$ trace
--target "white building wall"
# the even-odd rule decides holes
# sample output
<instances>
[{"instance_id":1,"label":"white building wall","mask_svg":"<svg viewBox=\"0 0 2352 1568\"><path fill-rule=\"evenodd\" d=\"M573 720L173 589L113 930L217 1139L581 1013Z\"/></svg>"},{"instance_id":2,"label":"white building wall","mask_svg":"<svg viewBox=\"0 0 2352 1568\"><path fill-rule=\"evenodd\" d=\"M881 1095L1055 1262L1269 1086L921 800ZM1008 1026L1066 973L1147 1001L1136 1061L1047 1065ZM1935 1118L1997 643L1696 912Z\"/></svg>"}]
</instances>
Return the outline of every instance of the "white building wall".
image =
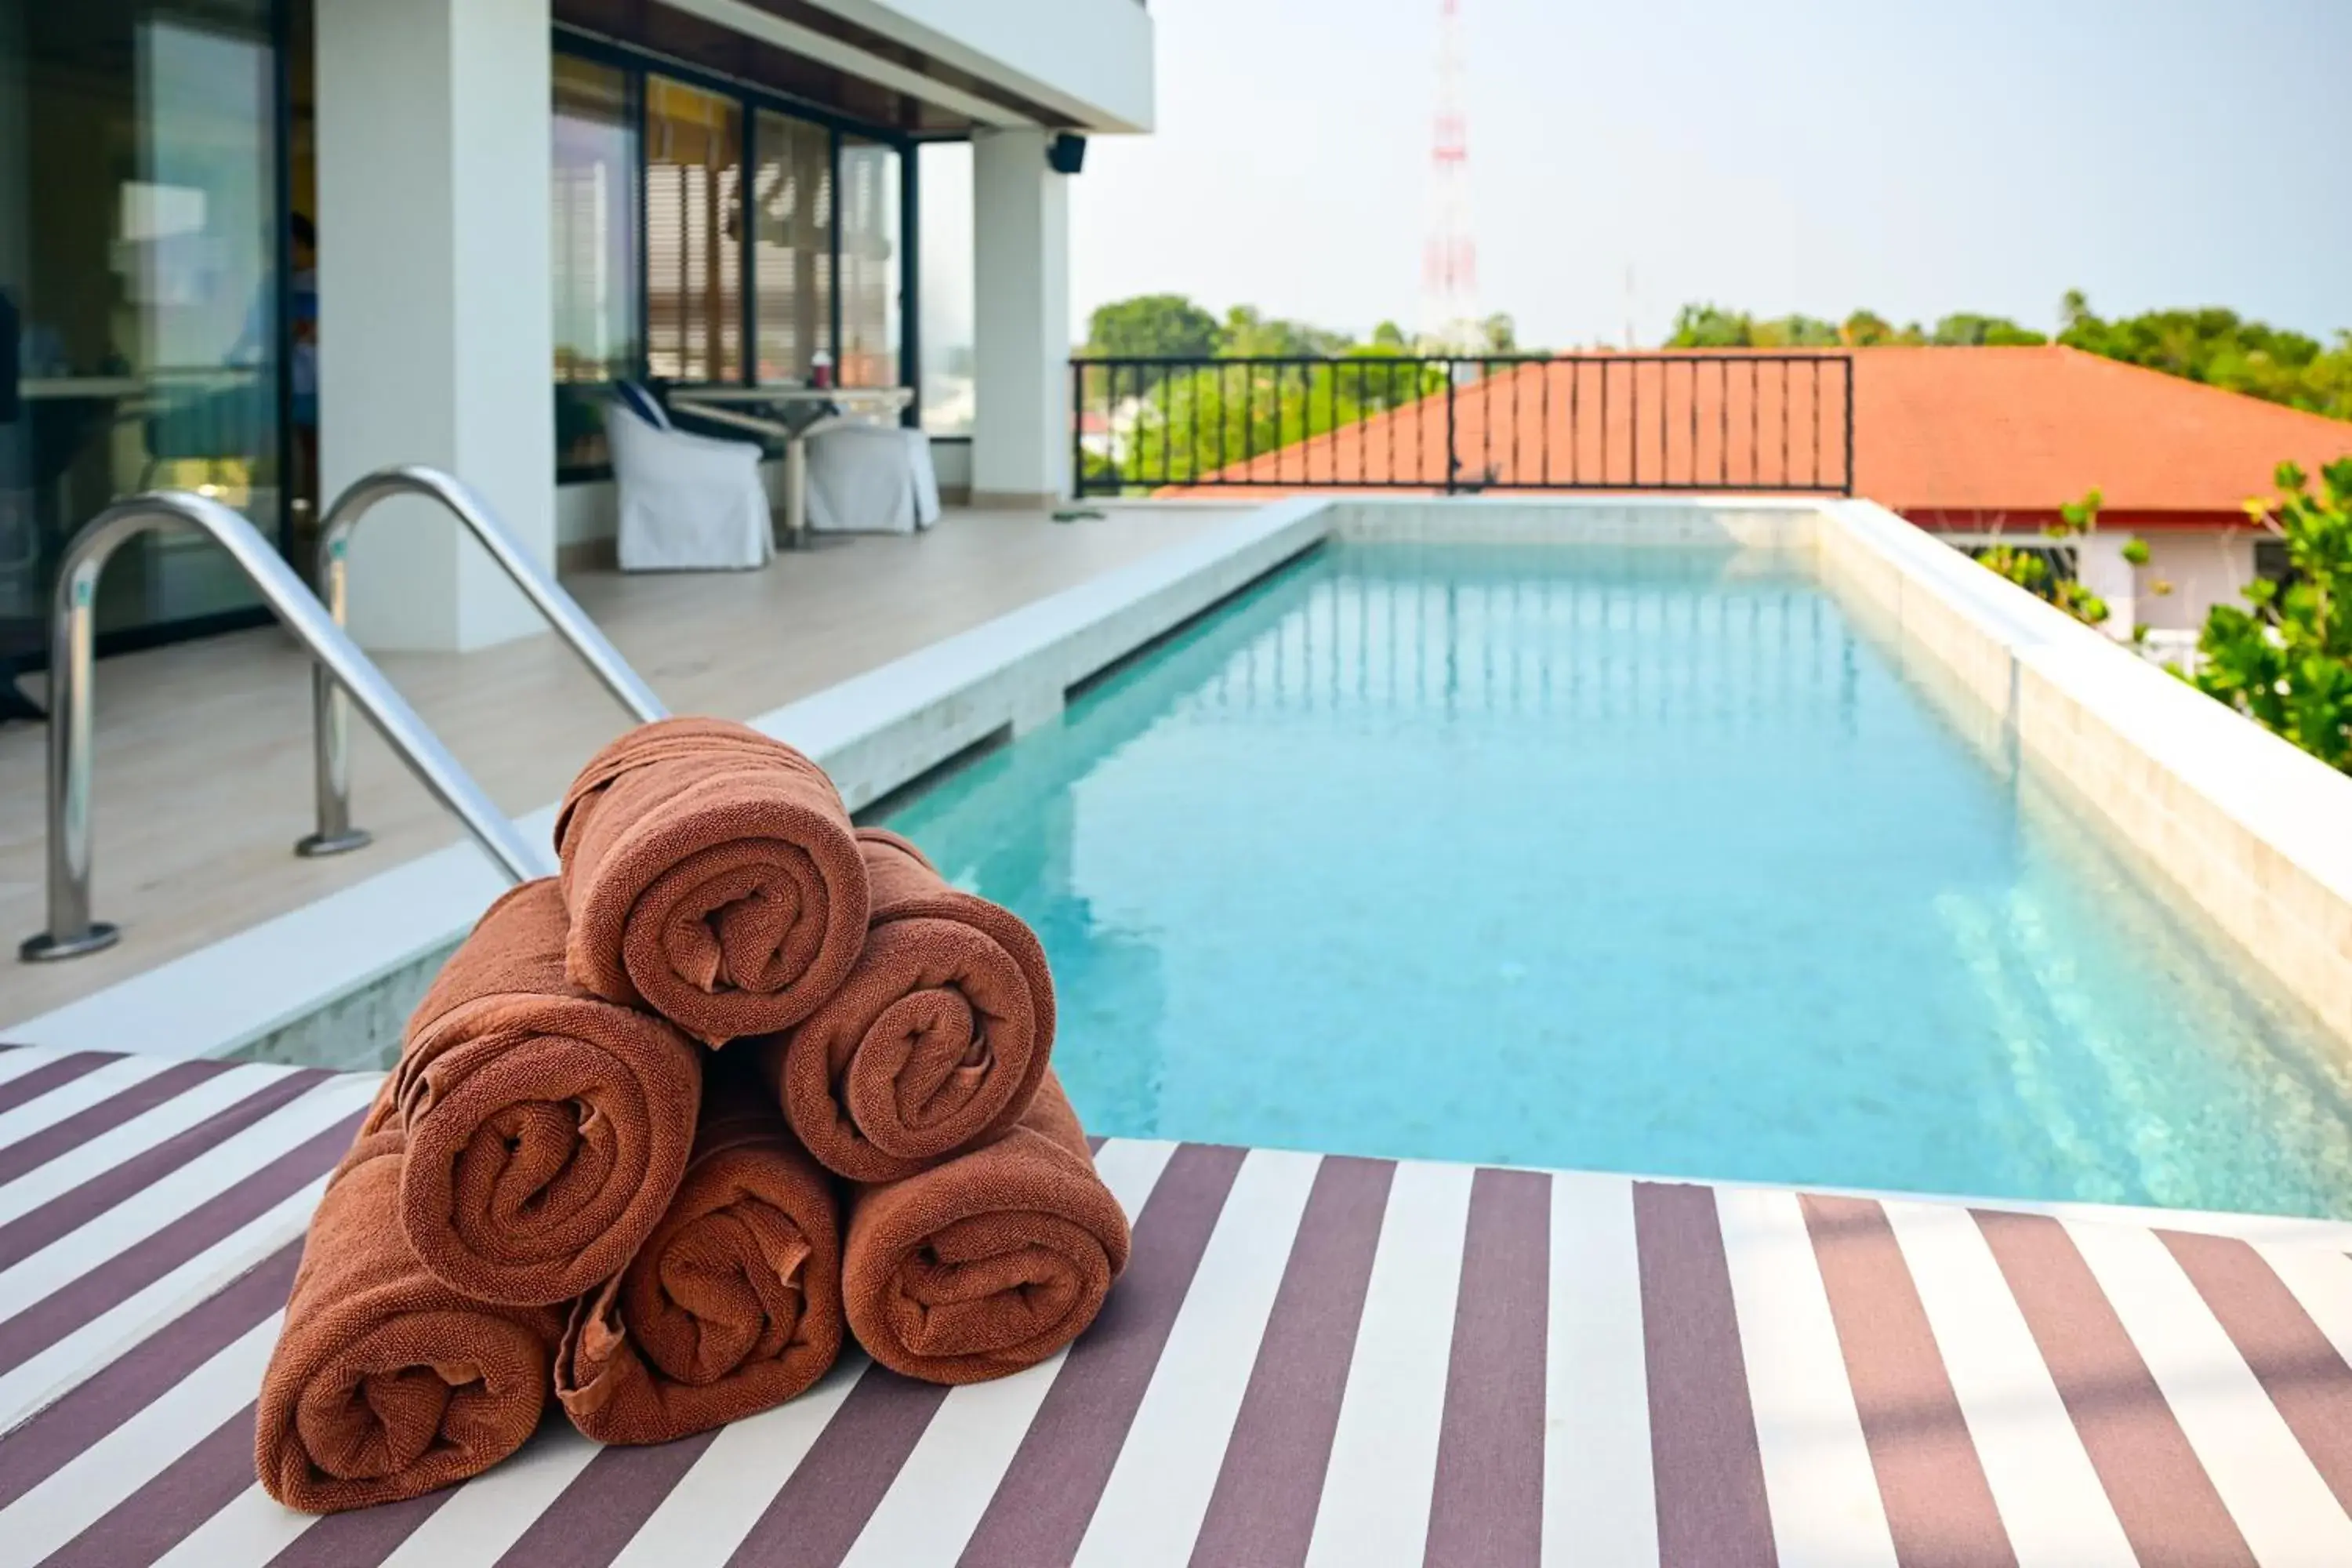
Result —
<instances>
[{"instance_id":1,"label":"white building wall","mask_svg":"<svg viewBox=\"0 0 2352 1568\"><path fill-rule=\"evenodd\" d=\"M2242 605L2241 591L2254 576L2254 544L2257 535L2249 529L2190 532L2153 532L2142 536L2148 546L2149 562L2138 574L2137 614L2140 620L2157 630L2194 630L2202 626L2208 607L2216 603ZM2156 583L2170 584L2169 594L2156 594Z\"/></svg>"},{"instance_id":2,"label":"white building wall","mask_svg":"<svg viewBox=\"0 0 2352 1568\"><path fill-rule=\"evenodd\" d=\"M327 496L371 468L406 461L445 468L475 488L530 552L551 564L556 541L549 242L550 17L548 0L316 0L320 334L320 466ZM382 505L353 538L350 623L363 646L458 651L537 631L541 622L485 554L446 516L418 501Z\"/></svg>"},{"instance_id":3,"label":"white building wall","mask_svg":"<svg viewBox=\"0 0 2352 1568\"><path fill-rule=\"evenodd\" d=\"M2118 639L2130 637L2140 609L2137 595L2136 568L2124 555L2129 536L2112 531L2094 532L2076 542L2076 576L2082 584L2105 601L2110 614L2101 628Z\"/></svg>"}]
</instances>

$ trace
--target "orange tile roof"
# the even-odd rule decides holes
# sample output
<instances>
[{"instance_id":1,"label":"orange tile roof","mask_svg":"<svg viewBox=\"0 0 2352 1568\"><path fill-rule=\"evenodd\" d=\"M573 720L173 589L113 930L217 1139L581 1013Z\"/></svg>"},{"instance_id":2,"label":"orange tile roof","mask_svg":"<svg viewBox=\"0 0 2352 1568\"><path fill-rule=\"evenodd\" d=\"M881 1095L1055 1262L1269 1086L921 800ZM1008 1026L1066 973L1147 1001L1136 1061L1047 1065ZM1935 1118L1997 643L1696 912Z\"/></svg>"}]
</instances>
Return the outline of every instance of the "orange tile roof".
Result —
<instances>
[{"instance_id":1,"label":"orange tile roof","mask_svg":"<svg viewBox=\"0 0 2352 1568\"><path fill-rule=\"evenodd\" d=\"M1930 527L1964 528L2044 518L2096 485L2112 521L2141 526L2209 526L2242 521L2245 500L2269 491L2276 463L2291 458L2309 469L2352 453L2352 426L2058 345L2030 347L1878 347L1853 352L1854 490ZM1517 366L1458 389L1452 416L1465 478L1505 486L1562 482L1649 488L1660 481L1738 489L1743 479L1835 490L1842 480L1844 383L1835 357L1733 353L1611 361L1607 355ZM1443 485L1447 411L1439 395L1219 470L1226 480L1285 489L1305 480ZM1339 372L1347 388L1360 373Z\"/></svg>"},{"instance_id":2,"label":"orange tile roof","mask_svg":"<svg viewBox=\"0 0 2352 1568\"><path fill-rule=\"evenodd\" d=\"M2275 465L2290 458L2310 470L2352 452L2352 425L2058 345L1996 348L1878 348L1856 354L1856 492L1924 521L1959 521L1961 514L2045 511L2097 486L2111 514L2241 519L2246 499L2270 493Z\"/></svg>"}]
</instances>

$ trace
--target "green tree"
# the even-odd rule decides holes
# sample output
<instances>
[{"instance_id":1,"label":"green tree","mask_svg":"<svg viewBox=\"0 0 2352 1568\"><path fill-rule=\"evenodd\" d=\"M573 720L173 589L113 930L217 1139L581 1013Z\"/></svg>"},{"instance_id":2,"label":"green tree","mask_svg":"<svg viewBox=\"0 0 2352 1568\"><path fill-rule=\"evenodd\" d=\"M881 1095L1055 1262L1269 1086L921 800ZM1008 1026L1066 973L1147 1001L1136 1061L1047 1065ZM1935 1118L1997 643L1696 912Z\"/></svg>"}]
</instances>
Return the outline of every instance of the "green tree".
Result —
<instances>
[{"instance_id":1,"label":"green tree","mask_svg":"<svg viewBox=\"0 0 2352 1568\"><path fill-rule=\"evenodd\" d=\"M1321 357L1339 353L1351 345L1352 340L1347 333L1322 329L1294 321L1266 317L1255 307L1239 305L1231 308L1219 332L1216 352L1222 355L1234 357Z\"/></svg>"},{"instance_id":2,"label":"green tree","mask_svg":"<svg viewBox=\"0 0 2352 1568\"><path fill-rule=\"evenodd\" d=\"M1842 325L1840 332L1841 341L1848 346L1876 346L1895 341L1896 330L1891 322L1871 310L1864 309L1853 311Z\"/></svg>"},{"instance_id":3,"label":"green tree","mask_svg":"<svg viewBox=\"0 0 2352 1568\"><path fill-rule=\"evenodd\" d=\"M1875 312L1865 309L1853 311L1839 328L1839 342L1852 347L1922 344L1927 339L1916 322L1898 327Z\"/></svg>"},{"instance_id":4,"label":"green tree","mask_svg":"<svg viewBox=\"0 0 2352 1568\"><path fill-rule=\"evenodd\" d=\"M2323 469L2321 490L2312 493L2305 474L2294 463L2282 464L2276 473L2277 495L2270 500L2249 503L2248 513L2284 543L2292 572L2284 586L2263 578L2243 589L2246 607L2214 605L2200 633L2194 685L2341 771L2352 773L2352 458L2344 458Z\"/></svg>"},{"instance_id":5,"label":"green tree","mask_svg":"<svg viewBox=\"0 0 2352 1568\"><path fill-rule=\"evenodd\" d=\"M1187 297L1175 294L1152 294L1110 302L1097 308L1090 317L1087 353L1101 357L1204 358L1217 351L1220 329L1214 318Z\"/></svg>"},{"instance_id":6,"label":"green tree","mask_svg":"<svg viewBox=\"0 0 2352 1568\"><path fill-rule=\"evenodd\" d=\"M2095 315L2078 289L2062 300L2062 342L2084 351L2312 412L2352 420L2352 333L2339 333L2334 345L2325 345L2308 335L2247 320L2223 308L2158 310L2109 321Z\"/></svg>"},{"instance_id":7,"label":"green tree","mask_svg":"<svg viewBox=\"0 0 2352 1568\"><path fill-rule=\"evenodd\" d=\"M1757 347L1769 348L1835 347L1841 342L1839 329L1835 323L1793 312L1789 316L1759 321L1755 323L1754 339Z\"/></svg>"},{"instance_id":8,"label":"green tree","mask_svg":"<svg viewBox=\"0 0 2352 1568\"><path fill-rule=\"evenodd\" d=\"M2096 316L2082 290L2071 289L2061 299L2059 342L2078 349L2315 413L2352 420L2352 331L2338 332L2332 343L2243 318L2220 308L2160 310L2111 321ZM1666 346L1675 348L1867 346L1927 342L1953 346L2041 344L2049 338L2008 318L1967 311L1946 314L1927 334L1914 325L1898 328L1873 310L1857 310L1837 326L1799 314L1762 319L1711 303L1685 305L1678 313Z\"/></svg>"},{"instance_id":9,"label":"green tree","mask_svg":"<svg viewBox=\"0 0 2352 1568\"><path fill-rule=\"evenodd\" d=\"M1666 342L1666 347L1700 349L1749 347L1755 344L1755 322L1748 313L1724 310L1715 304L1685 304L1677 313L1674 328Z\"/></svg>"},{"instance_id":10,"label":"green tree","mask_svg":"<svg viewBox=\"0 0 2352 1568\"><path fill-rule=\"evenodd\" d=\"M1798 314L1764 320L1707 304L1685 306L1677 314L1675 329L1665 346L1673 348L1731 348L1834 347L1843 342L1838 324Z\"/></svg>"},{"instance_id":11,"label":"green tree","mask_svg":"<svg viewBox=\"0 0 2352 1568\"><path fill-rule=\"evenodd\" d=\"M1446 369L1419 362L1394 345L1358 345L1335 357L1313 356L1305 363L1242 363L1237 356L1198 367L1171 370L1153 384L1113 404L1108 397L1108 370L1087 372L1087 407L1109 408L1120 427L1116 461L1087 459L1085 478L1089 493L1144 492L1164 486L1180 486L1276 453L1281 474L1266 473L1266 480L1329 476L1333 457L1297 450L1299 444L1444 393ZM1398 472L1411 474L1418 463L1433 485L1444 483L1443 451L1417 446L1397 452ZM1372 463L1371 448L1358 447L1351 463ZM1378 461L1390 461L1390 448L1382 445Z\"/></svg>"},{"instance_id":12,"label":"green tree","mask_svg":"<svg viewBox=\"0 0 2352 1568\"><path fill-rule=\"evenodd\" d=\"M1930 341L1941 346L2011 346L2044 344L2049 341L2044 334L2027 329L2008 319L1969 312L1948 313L1937 322Z\"/></svg>"},{"instance_id":13,"label":"green tree","mask_svg":"<svg viewBox=\"0 0 2352 1568\"><path fill-rule=\"evenodd\" d=\"M1216 362L1194 367L1087 367L1078 391L1080 407L1108 422L1090 435L1081 455L1084 488L1092 495L1182 484L1444 392L1445 370L1412 363L1407 335L1393 321L1380 324L1369 343L1357 343L1348 333L1267 315L1254 306L1234 306L1221 322L1183 297L1158 294L1104 306L1092 316L1089 350L1098 356L1187 356ZM1495 317L1488 330L1509 333L1509 318ZM1443 482L1440 458L1432 458L1432 482ZM1241 363L1251 359L1304 361L1307 363Z\"/></svg>"}]
</instances>

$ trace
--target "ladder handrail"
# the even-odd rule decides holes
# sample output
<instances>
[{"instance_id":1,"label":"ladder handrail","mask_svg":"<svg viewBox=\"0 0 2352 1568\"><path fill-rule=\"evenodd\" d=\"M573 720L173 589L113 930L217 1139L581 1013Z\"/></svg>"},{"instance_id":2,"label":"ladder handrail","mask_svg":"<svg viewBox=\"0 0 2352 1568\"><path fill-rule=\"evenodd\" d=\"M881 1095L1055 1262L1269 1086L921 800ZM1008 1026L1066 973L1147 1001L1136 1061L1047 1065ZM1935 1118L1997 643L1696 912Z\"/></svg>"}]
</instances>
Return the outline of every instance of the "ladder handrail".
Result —
<instances>
[{"instance_id":1,"label":"ladder handrail","mask_svg":"<svg viewBox=\"0 0 2352 1568\"><path fill-rule=\"evenodd\" d=\"M65 552L55 594L51 631L51 713L48 742L48 929L19 946L26 961L63 959L112 945L119 928L91 919L90 898L94 710L92 699L96 589L104 567L118 547L141 533L173 526L194 527L220 544L328 679L351 693L384 738L435 797L458 817L505 873L517 882L547 874L551 867L469 776L270 543L246 518L218 501L188 492L157 491L134 496L109 506L76 534Z\"/></svg>"},{"instance_id":2,"label":"ladder handrail","mask_svg":"<svg viewBox=\"0 0 2352 1568\"><path fill-rule=\"evenodd\" d=\"M318 547L318 577L326 609L337 625L345 625L348 604L348 541L363 517L377 504L396 495L413 495L436 501L473 535L624 708L641 722L667 717L667 708L557 581L526 552L478 494L453 475L424 465L401 465L371 471L348 485L323 515ZM352 825L347 717L339 683L322 669L314 675L313 702L317 811L316 832L299 842L296 852L308 856L331 855L365 846L371 836Z\"/></svg>"}]
</instances>

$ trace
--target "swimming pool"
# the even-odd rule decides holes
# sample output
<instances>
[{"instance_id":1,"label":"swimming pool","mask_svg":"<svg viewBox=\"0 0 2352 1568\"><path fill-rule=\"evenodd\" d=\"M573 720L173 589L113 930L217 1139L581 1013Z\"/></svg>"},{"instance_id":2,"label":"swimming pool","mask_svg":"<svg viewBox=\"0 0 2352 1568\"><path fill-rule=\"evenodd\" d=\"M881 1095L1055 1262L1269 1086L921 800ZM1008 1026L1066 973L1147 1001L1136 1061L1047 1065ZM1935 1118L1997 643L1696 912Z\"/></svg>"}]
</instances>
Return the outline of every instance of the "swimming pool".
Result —
<instances>
[{"instance_id":1,"label":"swimming pool","mask_svg":"<svg viewBox=\"0 0 2352 1568\"><path fill-rule=\"evenodd\" d=\"M1057 1068L1093 1131L1352 1152L1885 1189L2352 1215L2352 1079L2317 1024L2233 961L2221 938L2168 903L2032 771L1973 743L1792 556L1734 550L1339 542L1323 548L1096 682L1055 721L887 809L954 880L1010 906L1040 931L1061 993Z\"/></svg>"}]
</instances>

